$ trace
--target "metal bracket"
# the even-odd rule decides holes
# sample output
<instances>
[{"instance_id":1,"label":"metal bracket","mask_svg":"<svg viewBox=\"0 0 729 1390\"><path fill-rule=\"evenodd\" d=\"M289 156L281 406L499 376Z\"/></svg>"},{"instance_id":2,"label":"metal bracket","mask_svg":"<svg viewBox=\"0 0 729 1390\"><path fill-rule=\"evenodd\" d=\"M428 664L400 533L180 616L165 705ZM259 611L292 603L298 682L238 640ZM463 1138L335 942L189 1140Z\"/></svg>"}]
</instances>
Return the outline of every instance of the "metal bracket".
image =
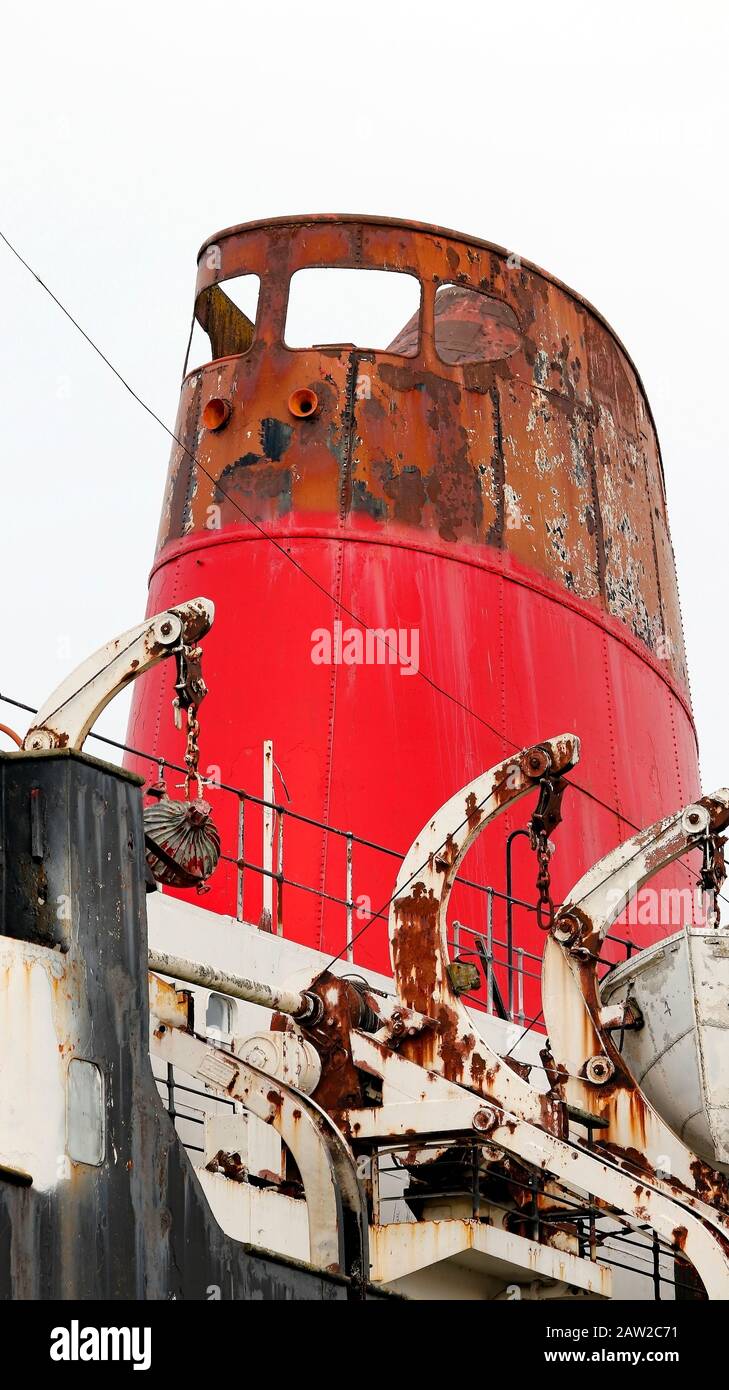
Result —
<instances>
[{"instance_id":1,"label":"metal bracket","mask_svg":"<svg viewBox=\"0 0 729 1390\"><path fill-rule=\"evenodd\" d=\"M350 1148L332 1120L310 1097L235 1056L192 1035L151 1018L150 1049L153 1054L198 1079L224 1097L239 1101L253 1114L276 1129L294 1157L303 1181L309 1224L310 1258L313 1266L345 1275L362 1284L369 1274L367 1211Z\"/></svg>"},{"instance_id":2,"label":"metal bracket","mask_svg":"<svg viewBox=\"0 0 729 1390\"><path fill-rule=\"evenodd\" d=\"M598 1140L638 1174L673 1192L677 1186L710 1202L717 1201L727 1208L727 1181L688 1148L650 1105L610 1035L616 1022L601 1004L597 969L601 946L615 920L642 886L690 849L701 847L707 834L717 835L729 822L729 790L723 789L637 833L598 862L576 884L556 918L545 946L542 975L543 1008L552 1050L564 1074L562 1092L568 1103L603 1120ZM667 1154L671 1159L671 1184L656 1175L665 1168Z\"/></svg>"},{"instance_id":3,"label":"metal bracket","mask_svg":"<svg viewBox=\"0 0 729 1390\"><path fill-rule=\"evenodd\" d=\"M350 1034L354 1064L383 1079L383 1097L392 1096L392 1102L373 1108L344 1111L345 1130L359 1141L435 1136L462 1136L470 1131L483 1136L488 1143L555 1178L571 1191L592 1193L598 1201L620 1213L636 1231L648 1226L670 1244L679 1244L700 1275L710 1299L729 1299L729 1226L720 1214L690 1195L667 1191L662 1185L647 1178L639 1183L610 1157L565 1140L489 1101L415 1064L357 1030Z\"/></svg>"},{"instance_id":4,"label":"metal bracket","mask_svg":"<svg viewBox=\"0 0 729 1390\"><path fill-rule=\"evenodd\" d=\"M537 1091L478 1036L472 1018L453 986L448 969L447 904L459 867L475 840L496 818L528 793L539 789L545 774L557 779L572 768L579 760L579 741L575 735L566 734L524 750L489 770L456 794L427 823L405 857L399 872L389 918L391 957L398 995L406 1006L437 1021L437 1026L401 1043L401 1054L454 1082L494 1098L508 1110L555 1133L564 1133L567 1119L561 1101Z\"/></svg>"},{"instance_id":5,"label":"metal bracket","mask_svg":"<svg viewBox=\"0 0 729 1390\"><path fill-rule=\"evenodd\" d=\"M214 604L206 598L198 598L156 615L107 643L77 667L46 700L23 741L23 750L44 750L56 748L69 748L79 751L100 713L121 689L166 657L182 652L184 647L194 644L209 631L214 617Z\"/></svg>"}]
</instances>

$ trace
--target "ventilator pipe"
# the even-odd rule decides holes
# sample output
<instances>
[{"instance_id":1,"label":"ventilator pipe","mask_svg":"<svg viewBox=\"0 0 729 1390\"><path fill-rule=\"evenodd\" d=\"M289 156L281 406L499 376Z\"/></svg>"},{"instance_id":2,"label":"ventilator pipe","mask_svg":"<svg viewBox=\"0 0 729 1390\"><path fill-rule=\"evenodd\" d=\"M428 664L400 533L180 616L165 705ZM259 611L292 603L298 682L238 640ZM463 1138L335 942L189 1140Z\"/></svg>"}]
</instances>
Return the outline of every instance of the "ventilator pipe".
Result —
<instances>
[{"instance_id":1,"label":"ventilator pipe","mask_svg":"<svg viewBox=\"0 0 729 1390\"><path fill-rule=\"evenodd\" d=\"M261 982L227 973L185 958L150 949L149 954L149 968L169 977L199 986L273 1010L289 1015L299 1022L312 1026L319 1021L323 1013L323 1004L319 997L307 991L300 992L274 989Z\"/></svg>"}]
</instances>

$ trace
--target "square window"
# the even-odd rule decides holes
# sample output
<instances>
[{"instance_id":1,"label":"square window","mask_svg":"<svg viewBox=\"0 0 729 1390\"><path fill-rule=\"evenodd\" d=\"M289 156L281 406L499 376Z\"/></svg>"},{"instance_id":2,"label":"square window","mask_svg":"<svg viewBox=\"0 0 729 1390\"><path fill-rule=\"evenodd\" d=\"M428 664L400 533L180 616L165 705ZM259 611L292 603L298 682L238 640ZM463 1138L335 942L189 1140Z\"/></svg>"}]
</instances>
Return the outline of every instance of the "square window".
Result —
<instances>
[{"instance_id":1,"label":"square window","mask_svg":"<svg viewBox=\"0 0 729 1390\"><path fill-rule=\"evenodd\" d=\"M421 286L416 276L403 272L334 267L318 268L307 267L294 273L290 283L285 335L286 346L295 349L329 347L358 348L365 350L394 352L404 356L416 356L418 351Z\"/></svg>"}]
</instances>

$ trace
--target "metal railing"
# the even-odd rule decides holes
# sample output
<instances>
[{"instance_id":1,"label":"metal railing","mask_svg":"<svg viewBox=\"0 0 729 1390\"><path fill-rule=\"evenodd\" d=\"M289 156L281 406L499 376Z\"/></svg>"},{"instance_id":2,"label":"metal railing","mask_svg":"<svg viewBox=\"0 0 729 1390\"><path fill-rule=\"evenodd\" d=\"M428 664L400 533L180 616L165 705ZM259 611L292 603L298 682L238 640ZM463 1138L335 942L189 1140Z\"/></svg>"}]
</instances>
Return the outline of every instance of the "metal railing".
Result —
<instances>
[{"instance_id":1,"label":"metal railing","mask_svg":"<svg viewBox=\"0 0 729 1390\"><path fill-rule=\"evenodd\" d=\"M449 1139L418 1141L416 1162L412 1142L382 1145L362 1163L372 1223L377 1226L419 1221L423 1207L460 1200L460 1217L493 1225L503 1219L507 1227L542 1244L556 1223L573 1231L576 1255L594 1262L608 1265L629 1274L651 1286L653 1300L701 1296L692 1266L678 1246L662 1239L648 1227L632 1228L620 1214L597 1204L590 1193L578 1198L561 1191L558 1199L551 1198L546 1190L549 1179L540 1171L527 1172L522 1179L510 1171L507 1176L508 1186L523 1193L523 1205L503 1201L503 1194L489 1190L489 1175L483 1164L488 1159L489 1145L469 1132Z\"/></svg>"},{"instance_id":2,"label":"metal railing","mask_svg":"<svg viewBox=\"0 0 729 1390\"><path fill-rule=\"evenodd\" d=\"M232 916L245 921L245 872L259 876L262 886L263 905L258 925L273 931L275 898L275 931L284 936L284 889L289 889L311 895L344 909L344 955L348 963L354 963L354 955L355 915L367 917L357 905L370 895L355 895L355 847L401 862L402 852L299 812L277 800L274 794L274 774L277 770L271 740L263 744L263 796L259 796L223 781L217 776L208 780L210 785L237 801L237 828L235 854L221 853L222 862L235 866L236 877ZM459 875L457 884L487 896L485 935L468 926L453 923L453 949L458 951L460 930L473 935L475 945L474 959L483 973L483 998L476 996L475 1004L515 1022L525 1022L525 982L539 978L539 971L529 971L526 962L541 964L541 956L514 942L514 910L535 914L536 906L512 893L512 846L518 837L529 837L526 828L517 828L507 837L505 870L506 892ZM284 855L285 823L297 823L345 842L344 896L328 892L321 883L316 886L299 882L285 872ZM158 769L162 781L165 769L186 776L185 766L92 731L90 737ZM259 807L263 819L262 864L246 857L246 807ZM617 959L601 962L606 970L614 967L621 955L628 959L640 946L613 930L606 938L606 947ZM505 903L505 929L503 941L493 936L494 900ZM4 701L32 714L36 712L31 706L2 695ZM377 920L386 920L386 906L371 914L364 927ZM498 970L505 972L503 996L498 984ZM495 947L506 954L501 961L495 954Z\"/></svg>"},{"instance_id":3,"label":"metal railing","mask_svg":"<svg viewBox=\"0 0 729 1390\"><path fill-rule=\"evenodd\" d=\"M693 1268L678 1246L669 1244L648 1228L630 1228L620 1214L595 1203L592 1194L571 1197L563 1191L553 1200L547 1190L548 1178L538 1171L506 1175L509 1186L525 1194L521 1203L503 1201L503 1192L489 1190L488 1143L470 1131L441 1140L422 1139L414 1152L413 1141L381 1144L373 1153L359 1155L358 1168L366 1191L370 1220L374 1226L418 1222L426 1208L456 1202L460 1218L491 1225L500 1223L537 1243L546 1243L554 1223L572 1232L578 1257L608 1266L638 1279L654 1300L702 1296ZM162 1100L194 1165L202 1163L204 1145L196 1142L204 1126L206 1114L239 1108L235 1102L202 1090L169 1063L154 1077ZM627 1297L644 1296L632 1291Z\"/></svg>"},{"instance_id":4,"label":"metal railing","mask_svg":"<svg viewBox=\"0 0 729 1390\"><path fill-rule=\"evenodd\" d=\"M262 930L285 936L285 905L292 893L302 893L342 909L344 945L341 954L349 964L355 964L354 938L377 921L386 922L389 903L374 911L361 905L372 901L372 893L361 891L372 884L358 868L362 855L377 856L377 873L370 867L370 876L393 883L396 865L402 863L402 852L295 810L275 796L274 775L277 770L272 741L263 744L263 792L261 796L214 779L212 789L236 799L235 853L221 852L221 860L236 870L230 912L240 921L255 921ZM456 957L473 960L481 976L481 985L466 997L473 1005L510 1022L526 1025L526 995L538 996L542 955L518 943L519 933L515 924L526 913L534 920L537 906L514 893L511 849L515 840L529 832L517 828L507 839L505 873L507 891L459 874L454 887L479 895L481 929L455 919L451 924L448 946ZM296 824L344 843L343 885L341 894L294 877L286 869L285 854ZM607 939L621 956L629 957L636 946L627 938L613 932ZM247 916L250 874L261 884L255 896L261 911ZM249 857L252 809L255 813L261 853ZM167 760L136 753L158 766L162 780L163 770L185 771ZM383 873L381 860L386 859L394 872ZM495 922L500 909L503 931Z\"/></svg>"},{"instance_id":5,"label":"metal railing","mask_svg":"<svg viewBox=\"0 0 729 1390\"><path fill-rule=\"evenodd\" d=\"M153 1058L153 1075L162 1101L169 1114L179 1138L195 1164L199 1162L192 1155L204 1155L204 1146L193 1141L203 1134L206 1115L236 1110L236 1102L190 1084L195 1079L182 1073L171 1063L155 1063ZM204 1101L205 1105L197 1105L187 1099L188 1095ZM163 1067L161 1074L154 1070L155 1065Z\"/></svg>"}]
</instances>

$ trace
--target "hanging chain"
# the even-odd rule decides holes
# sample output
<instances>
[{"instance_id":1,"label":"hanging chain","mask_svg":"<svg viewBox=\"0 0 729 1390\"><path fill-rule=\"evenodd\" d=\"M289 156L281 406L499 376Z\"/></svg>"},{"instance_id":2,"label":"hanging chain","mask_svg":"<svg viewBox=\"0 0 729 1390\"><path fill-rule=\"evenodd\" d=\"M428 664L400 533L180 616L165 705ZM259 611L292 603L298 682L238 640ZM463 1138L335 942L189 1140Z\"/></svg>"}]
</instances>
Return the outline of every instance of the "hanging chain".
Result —
<instances>
[{"instance_id":1,"label":"hanging chain","mask_svg":"<svg viewBox=\"0 0 729 1390\"><path fill-rule=\"evenodd\" d=\"M174 723L178 730L186 729L184 760L184 800L178 801L168 797L164 776L165 760L160 757L157 785L149 788L149 795L160 804L146 806L144 813L147 863L153 879L169 886L196 889L198 893L207 892L206 881L214 871L220 855L220 835L212 820L211 809L203 795L205 780L200 775L199 707L207 692L201 669L202 648L195 641L206 625L201 622L187 626L188 642L181 633L172 651L176 662L173 704ZM190 786L194 780L198 786L194 799L190 800Z\"/></svg>"},{"instance_id":2,"label":"hanging chain","mask_svg":"<svg viewBox=\"0 0 729 1390\"><path fill-rule=\"evenodd\" d=\"M555 907L551 894L551 879L550 864L552 852L548 834L561 822L561 800L567 783L561 778L554 778L547 774L540 779L540 794L538 803L532 815L529 828L531 845L537 856L538 871L536 882L538 898L536 908L537 925L546 932L552 928L555 918Z\"/></svg>"},{"instance_id":3,"label":"hanging chain","mask_svg":"<svg viewBox=\"0 0 729 1390\"><path fill-rule=\"evenodd\" d=\"M203 780L199 772L199 707L207 692L201 669L202 647L182 644L176 654L177 666L176 693L173 700L174 722L178 729L182 729L182 710L187 712L187 739L184 759L186 770L184 785L185 797L189 799L190 782L195 779L198 797L202 796Z\"/></svg>"},{"instance_id":4,"label":"hanging chain","mask_svg":"<svg viewBox=\"0 0 729 1390\"><path fill-rule=\"evenodd\" d=\"M708 833L703 840L703 860L700 876L701 889L710 896L712 905L707 914L707 924L716 928L720 927L721 917L719 903L720 890L727 876L724 849L726 838L714 833Z\"/></svg>"},{"instance_id":5,"label":"hanging chain","mask_svg":"<svg viewBox=\"0 0 729 1390\"><path fill-rule=\"evenodd\" d=\"M195 779L197 783L198 797L202 797L202 780L199 773L199 738L200 724L197 715L197 707L190 705L187 710L187 740L184 761L187 770L184 783L185 797L189 800L189 789L191 778Z\"/></svg>"},{"instance_id":6,"label":"hanging chain","mask_svg":"<svg viewBox=\"0 0 729 1390\"><path fill-rule=\"evenodd\" d=\"M545 831L539 831L533 844L537 856L538 870L536 882L538 897L536 909L537 923L540 929L544 931L550 930L554 922L555 914L555 908L551 893L551 876L550 871L551 849Z\"/></svg>"}]
</instances>

